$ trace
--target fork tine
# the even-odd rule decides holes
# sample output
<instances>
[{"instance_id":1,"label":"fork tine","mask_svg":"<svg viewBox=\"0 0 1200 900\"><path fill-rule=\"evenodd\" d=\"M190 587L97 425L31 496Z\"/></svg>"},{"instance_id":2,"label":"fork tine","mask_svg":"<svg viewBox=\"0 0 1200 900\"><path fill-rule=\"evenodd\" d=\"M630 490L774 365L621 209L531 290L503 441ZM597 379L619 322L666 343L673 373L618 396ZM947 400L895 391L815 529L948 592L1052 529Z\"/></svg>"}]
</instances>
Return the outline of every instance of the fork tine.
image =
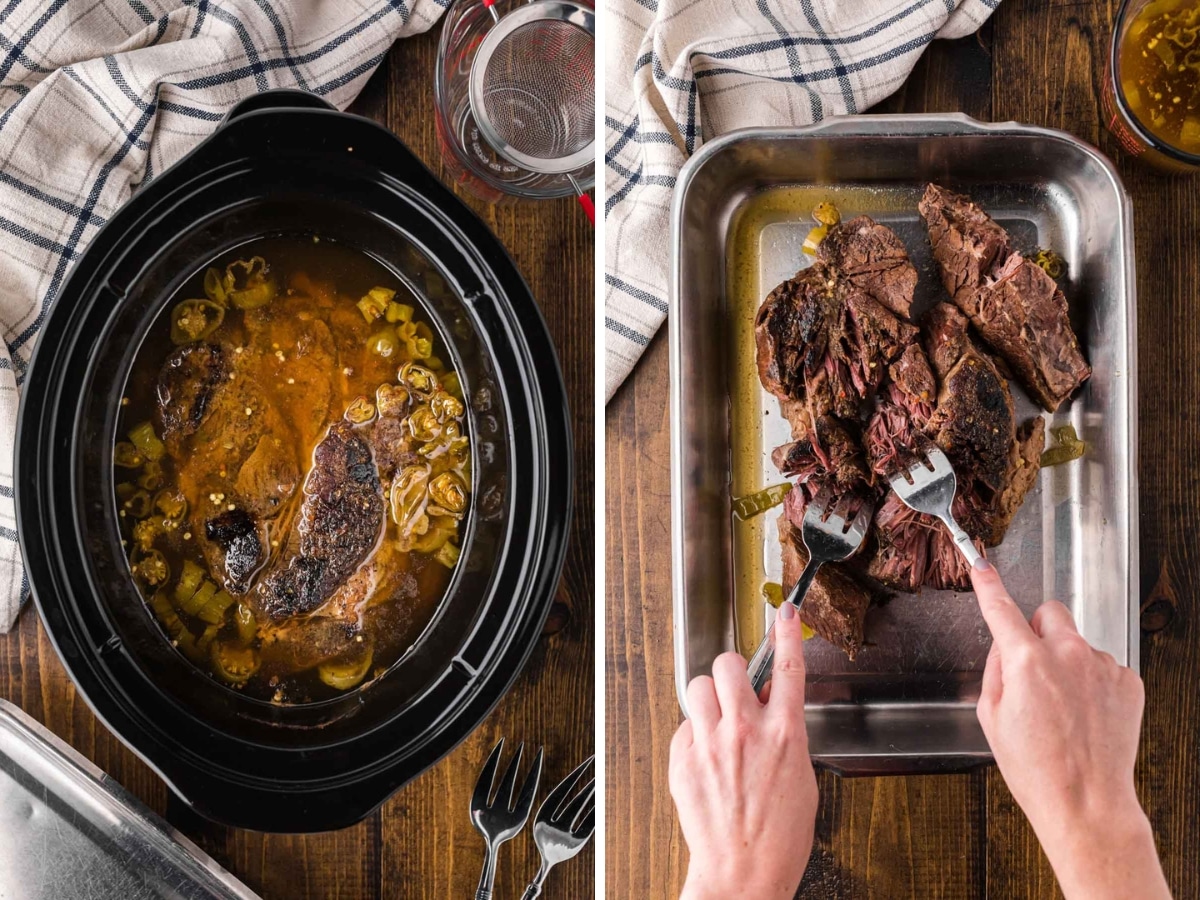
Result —
<instances>
[{"instance_id":1,"label":"fork tine","mask_svg":"<svg viewBox=\"0 0 1200 900\"><path fill-rule=\"evenodd\" d=\"M861 540L865 535L869 527L873 517L874 507L872 503L867 502L860 507L851 524L849 533L853 536L855 540Z\"/></svg>"},{"instance_id":2,"label":"fork tine","mask_svg":"<svg viewBox=\"0 0 1200 900\"><path fill-rule=\"evenodd\" d=\"M523 741L518 746L515 754L508 766L496 794L494 803L503 802L503 809L511 809L516 778L518 774L523 754Z\"/></svg>"},{"instance_id":3,"label":"fork tine","mask_svg":"<svg viewBox=\"0 0 1200 900\"><path fill-rule=\"evenodd\" d=\"M537 814L537 821L550 823L557 818L560 809L575 787L586 768L593 762L594 757L589 757L573 770L551 793L543 802Z\"/></svg>"},{"instance_id":4,"label":"fork tine","mask_svg":"<svg viewBox=\"0 0 1200 900\"><path fill-rule=\"evenodd\" d=\"M935 444L931 444L926 450L926 456L933 469L935 475L942 476L952 472L952 467L946 454Z\"/></svg>"},{"instance_id":5,"label":"fork tine","mask_svg":"<svg viewBox=\"0 0 1200 900\"><path fill-rule=\"evenodd\" d=\"M523 820L527 818L532 807L540 780L543 763L544 749L540 747L524 783L521 793L516 802L516 806L512 808Z\"/></svg>"},{"instance_id":6,"label":"fork tine","mask_svg":"<svg viewBox=\"0 0 1200 900\"><path fill-rule=\"evenodd\" d=\"M488 807L488 803L498 764L504 745L504 740L502 736L493 749L479 774L473 794L471 803L472 809L484 809Z\"/></svg>"},{"instance_id":7,"label":"fork tine","mask_svg":"<svg viewBox=\"0 0 1200 900\"><path fill-rule=\"evenodd\" d=\"M832 491L827 487L823 487L809 504L806 512L806 516L810 513L818 518L823 516L830 500L832 497Z\"/></svg>"},{"instance_id":8,"label":"fork tine","mask_svg":"<svg viewBox=\"0 0 1200 900\"><path fill-rule=\"evenodd\" d=\"M577 797L563 810L560 816L556 817L557 822L570 829L585 807L593 801L595 792L595 783L593 779L584 785Z\"/></svg>"},{"instance_id":9,"label":"fork tine","mask_svg":"<svg viewBox=\"0 0 1200 900\"><path fill-rule=\"evenodd\" d=\"M832 513L827 517L826 522L838 530L844 530L849 522L849 515L854 497L850 494L846 494L841 497L836 504Z\"/></svg>"},{"instance_id":10,"label":"fork tine","mask_svg":"<svg viewBox=\"0 0 1200 900\"><path fill-rule=\"evenodd\" d=\"M587 840L593 834L595 827L595 810L594 803L579 823L571 832L573 837L577 839Z\"/></svg>"}]
</instances>

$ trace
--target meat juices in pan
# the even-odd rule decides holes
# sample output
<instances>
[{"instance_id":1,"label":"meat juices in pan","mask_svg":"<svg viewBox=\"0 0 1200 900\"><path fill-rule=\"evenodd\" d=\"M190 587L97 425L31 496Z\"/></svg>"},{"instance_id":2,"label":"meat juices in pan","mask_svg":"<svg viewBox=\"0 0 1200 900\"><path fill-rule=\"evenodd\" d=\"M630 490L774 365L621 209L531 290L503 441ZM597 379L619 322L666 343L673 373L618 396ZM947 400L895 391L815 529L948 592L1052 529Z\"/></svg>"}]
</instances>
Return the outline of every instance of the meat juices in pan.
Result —
<instances>
[{"instance_id":1,"label":"meat juices in pan","mask_svg":"<svg viewBox=\"0 0 1200 900\"><path fill-rule=\"evenodd\" d=\"M917 276L902 243L891 230L862 215L829 229L812 265L773 290L760 307L755 323L757 366L763 386L778 397L794 441L776 449L772 460L782 473L798 480L779 517L786 593L804 561L799 532L807 502L827 486L837 499L871 500L877 507L869 540L856 558L822 569L800 615L816 633L854 657L863 641L863 621L880 585L890 590L970 589L969 571L948 534L938 523L907 508L886 485L886 475L912 462L922 440L933 440L950 456L960 480L954 513L981 549L999 544L1028 491L1035 484L1046 431L1041 417L1018 424L1005 371L971 334L971 325L1047 409L1054 409L1090 374L1067 319L1065 299L1046 273L1011 248L1005 231L966 199L930 185L921 206L946 286L955 302L938 304L918 324L909 320Z\"/></svg>"}]
</instances>

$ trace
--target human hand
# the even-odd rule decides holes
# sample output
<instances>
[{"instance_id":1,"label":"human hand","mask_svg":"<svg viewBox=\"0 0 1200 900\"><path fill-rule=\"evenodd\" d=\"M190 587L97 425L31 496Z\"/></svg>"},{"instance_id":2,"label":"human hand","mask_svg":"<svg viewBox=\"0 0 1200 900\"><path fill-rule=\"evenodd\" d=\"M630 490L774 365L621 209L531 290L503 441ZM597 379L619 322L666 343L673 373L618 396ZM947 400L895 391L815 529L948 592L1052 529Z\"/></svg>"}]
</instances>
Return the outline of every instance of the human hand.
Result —
<instances>
[{"instance_id":1,"label":"human hand","mask_svg":"<svg viewBox=\"0 0 1200 900\"><path fill-rule=\"evenodd\" d=\"M792 606L785 603L775 624L775 654L773 676L759 701L749 682L746 660L736 653L724 653L713 662L713 677L697 677L688 685L687 702L691 718L680 726L670 745L669 783L691 857L681 900L751 896L765 900L791 900L799 885L812 849L818 794L804 722L805 671L801 623Z\"/></svg>"},{"instance_id":2,"label":"human hand","mask_svg":"<svg viewBox=\"0 0 1200 900\"><path fill-rule=\"evenodd\" d=\"M977 715L1005 782L1029 820L1068 898L1170 898L1148 821L1138 802L1133 777L1144 699L1142 681L1131 669L1118 665L1111 655L1095 650L1079 635L1070 612L1054 600L1038 607L1029 623L1007 592L994 568L982 560L982 567L972 570L972 581L993 641L983 678Z\"/></svg>"}]
</instances>

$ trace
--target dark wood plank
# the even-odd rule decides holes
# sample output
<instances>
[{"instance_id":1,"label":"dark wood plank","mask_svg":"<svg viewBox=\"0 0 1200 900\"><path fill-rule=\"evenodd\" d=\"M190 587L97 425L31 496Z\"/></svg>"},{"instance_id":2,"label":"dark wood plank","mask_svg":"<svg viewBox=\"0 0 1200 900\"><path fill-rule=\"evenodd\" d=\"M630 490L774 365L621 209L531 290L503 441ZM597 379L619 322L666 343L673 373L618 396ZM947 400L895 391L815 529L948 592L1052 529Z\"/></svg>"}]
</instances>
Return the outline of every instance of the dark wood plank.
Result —
<instances>
[{"instance_id":1,"label":"dark wood plank","mask_svg":"<svg viewBox=\"0 0 1200 900\"><path fill-rule=\"evenodd\" d=\"M1134 204L1138 282L1141 588L1143 615L1141 662L1147 697L1137 778L1139 793L1152 821L1167 877L1177 898L1200 896L1200 835L1192 825L1200 812L1200 773L1195 764L1200 745L1195 674L1200 664L1200 628L1190 602L1200 582L1200 557L1194 537L1200 527L1200 448L1196 411L1200 406L1200 376L1195 365L1200 346L1200 291L1195 274L1200 270L1200 204L1194 179L1161 177L1123 154L1102 124L1098 99L1103 81L1115 5L1018 0L1002 4L996 19L994 103L996 116L1061 128L1099 146L1117 164ZM989 887L999 896L1026 898L1060 896L1041 851L998 777L989 781Z\"/></svg>"},{"instance_id":2,"label":"dark wood plank","mask_svg":"<svg viewBox=\"0 0 1200 900\"><path fill-rule=\"evenodd\" d=\"M1108 27L1101 24L1107 14L1103 7L1060 3L1043 5L1019 2L1005 5L1004 14L993 16L995 81L992 91L995 118L1066 129L1092 143L1099 142L1102 130L1098 104L1099 91L1094 79L1103 72L1102 56L1107 43ZM992 768L987 777L987 887L994 896L1018 898L1061 898L1056 879L1028 821L1013 799L998 771ZM1040 40L1034 40L1032 29L1043 29ZM1047 33L1055 35L1052 41L1045 40Z\"/></svg>"},{"instance_id":3,"label":"dark wood plank","mask_svg":"<svg viewBox=\"0 0 1200 900\"><path fill-rule=\"evenodd\" d=\"M686 873L687 853L666 784L669 742L681 719L674 686L670 570L670 493L668 473L669 445L667 340L664 329L651 343L634 374L609 403L606 410L606 650L605 669L607 781L606 893L612 897L665 898L678 895Z\"/></svg>"},{"instance_id":4,"label":"dark wood plank","mask_svg":"<svg viewBox=\"0 0 1200 900\"><path fill-rule=\"evenodd\" d=\"M992 51L993 31L992 18L977 33L955 41L939 40L931 44L910 75L892 95L868 111L872 113L960 112L984 121L991 119Z\"/></svg>"},{"instance_id":5,"label":"dark wood plank","mask_svg":"<svg viewBox=\"0 0 1200 900\"><path fill-rule=\"evenodd\" d=\"M339 832L314 835L267 835L228 829L204 821L169 797L164 783L97 721L75 692L33 612L26 610L13 634L0 637L0 696L14 701L88 756L262 895L283 900L385 897L426 898L473 895L482 859L482 843L467 817L467 803L481 763L499 735L546 746L547 760L542 794L594 750L593 594L594 590L593 384L594 233L573 201L487 205L459 191L510 251L538 299L556 344L571 402L576 453L576 502L568 560L547 630L515 687L481 728L438 765L402 790L364 823ZM440 161L432 93L437 30L399 43L352 108L389 126L440 178L451 180ZM496 888L497 896L518 896L537 867L537 850L526 834L504 847ZM580 857L552 872L547 895L584 898L594 896L594 850L589 847Z\"/></svg>"}]
</instances>

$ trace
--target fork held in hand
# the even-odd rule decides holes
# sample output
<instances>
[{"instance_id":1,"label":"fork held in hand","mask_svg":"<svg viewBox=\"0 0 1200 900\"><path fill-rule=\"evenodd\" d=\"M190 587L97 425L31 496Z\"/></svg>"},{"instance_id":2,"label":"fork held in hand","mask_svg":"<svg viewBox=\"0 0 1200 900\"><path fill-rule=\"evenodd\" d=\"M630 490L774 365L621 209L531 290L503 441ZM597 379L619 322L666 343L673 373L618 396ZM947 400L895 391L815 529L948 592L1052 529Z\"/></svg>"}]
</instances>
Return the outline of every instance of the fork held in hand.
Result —
<instances>
[{"instance_id":1,"label":"fork held in hand","mask_svg":"<svg viewBox=\"0 0 1200 900\"><path fill-rule=\"evenodd\" d=\"M906 505L918 512L939 518L949 530L956 545L968 563L973 567L981 555L971 538L957 523L952 513L952 505L956 492L957 483L954 469L944 452L930 441L923 449L925 456L916 460L911 466L890 475L888 480L893 490Z\"/></svg>"},{"instance_id":2,"label":"fork held in hand","mask_svg":"<svg viewBox=\"0 0 1200 900\"><path fill-rule=\"evenodd\" d=\"M502 737L491 753L480 774L473 793L470 809L472 823L483 836L486 843L484 866L475 896L476 900L492 900L497 854L500 845L517 835L527 822L537 790L543 761L543 752L540 748L514 805L513 795L523 753L523 742L519 746L503 777L494 799L489 798L505 741Z\"/></svg>"},{"instance_id":3,"label":"fork held in hand","mask_svg":"<svg viewBox=\"0 0 1200 900\"><path fill-rule=\"evenodd\" d=\"M543 883L552 867L577 855L591 837L595 828L595 779L588 781L574 798L567 802L583 773L594 759L589 757L560 783L541 805L536 817L533 831L541 862L538 872L523 894L523 900L534 900L541 895Z\"/></svg>"},{"instance_id":4,"label":"fork held in hand","mask_svg":"<svg viewBox=\"0 0 1200 900\"><path fill-rule=\"evenodd\" d=\"M848 519L849 510L844 503L833 513L826 515L831 496L827 488L820 491L807 507L802 524L801 537L810 557L796 584L785 601L799 610L820 566L827 562L844 560L858 550L865 537L873 516L873 504L864 502L852 520ZM771 677L775 648L774 626L771 625L747 667L755 695L759 693Z\"/></svg>"}]
</instances>

